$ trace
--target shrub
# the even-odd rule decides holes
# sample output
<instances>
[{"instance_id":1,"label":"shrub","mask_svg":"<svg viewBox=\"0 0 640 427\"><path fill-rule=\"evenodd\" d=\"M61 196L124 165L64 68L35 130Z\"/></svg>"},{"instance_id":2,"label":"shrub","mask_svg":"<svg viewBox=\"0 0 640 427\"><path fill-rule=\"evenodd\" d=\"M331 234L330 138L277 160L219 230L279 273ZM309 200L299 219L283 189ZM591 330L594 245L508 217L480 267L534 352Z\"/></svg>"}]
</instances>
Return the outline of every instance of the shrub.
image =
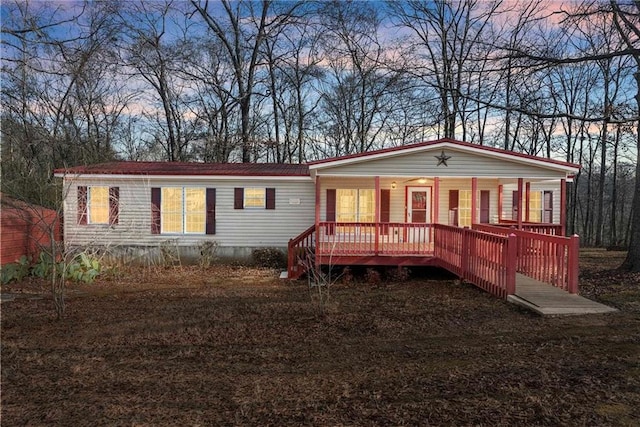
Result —
<instances>
[{"instance_id":1,"label":"shrub","mask_svg":"<svg viewBox=\"0 0 640 427\"><path fill-rule=\"evenodd\" d=\"M12 282L13 281L20 281L29 275L30 269L30 259L23 255L17 262L7 264L3 266L0 271L0 283L4 285Z\"/></svg>"},{"instance_id":2,"label":"shrub","mask_svg":"<svg viewBox=\"0 0 640 427\"><path fill-rule=\"evenodd\" d=\"M261 267L277 269L282 268L286 268L287 264L287 260L285 254L277 248L261 248L259 249L254 249L252 252L252 258L255 265Z\"/></svg>"},{"instance_id":3,"label":"shrub","mask_svg":"<svg viewBox=\"0 0 640 427\"><path fill-rule=\"evenodd\" d=\"M209 267L217 260L217 256L218 242L213 240L203 241L199 246L199 254L200 252L199 263L200 267L205 268Z\"/></svg>"}]
</instances>

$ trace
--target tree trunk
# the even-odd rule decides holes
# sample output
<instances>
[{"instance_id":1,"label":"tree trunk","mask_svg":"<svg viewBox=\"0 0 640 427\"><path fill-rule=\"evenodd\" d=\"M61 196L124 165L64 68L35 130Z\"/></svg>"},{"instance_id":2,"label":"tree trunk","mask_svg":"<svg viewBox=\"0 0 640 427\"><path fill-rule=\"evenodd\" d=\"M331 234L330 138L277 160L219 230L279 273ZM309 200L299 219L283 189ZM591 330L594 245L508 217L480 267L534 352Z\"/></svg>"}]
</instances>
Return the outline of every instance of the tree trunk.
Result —
<instances>
[{"instance_id":1,"label":"tree trunk","mask_svg":"<svg viewBox=\"0 0 640 427\"><path fill-rule=\"evenodd\" d=\"M637 272L640 271L640 162L636 161L635 188L633 199L631 214L631 227L629 248L626 259L621 266L621 269ZM637 70L634 74L637 86L636 100L638 109L640 112L640 70ZM640 121L638 121L636 132L636 144L637 152L640 153Z\"/></svg>"}]
</instances>

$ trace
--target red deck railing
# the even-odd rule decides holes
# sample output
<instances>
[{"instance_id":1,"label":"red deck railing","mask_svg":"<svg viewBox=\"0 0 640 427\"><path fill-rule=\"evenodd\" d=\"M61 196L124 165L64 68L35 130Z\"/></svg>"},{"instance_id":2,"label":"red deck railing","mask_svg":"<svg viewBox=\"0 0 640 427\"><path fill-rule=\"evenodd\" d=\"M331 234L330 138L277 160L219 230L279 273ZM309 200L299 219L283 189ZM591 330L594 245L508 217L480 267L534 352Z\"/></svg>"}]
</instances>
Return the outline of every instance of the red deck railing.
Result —
<instances>
[{"instance_id":1,"label":"red deck railing","mask_svg":"<svg viewBox=\"0 0 640 427\"><path fill-rule=\"evenodd\" d=\"M578 293L579 236L575 235L571 237L565 237L553 235L547 235L534 232L483 224L475 224L473 228L480 231L502 235L513 234L517 237L516 267L518 272L535 279L552 285L572 293Z\"/></svg>"},{"instance_id":2,"label":"red deck railing","mask_svg":"<svg viewBox=\"0 0 640 427\"><path fill-rule=\"evenodd\" d=\"M460 277L497 296L504 297L515 293L516 272L577 294L578 280L579 237L575 236L569 238L486 224L475 224L472 230L439 224L385 223L371 223L351 222L347 223L319 222L317 229L314 225L289 242L288 277L294 279L305 273L303 264L309 251L313 251L320 263L323 258L332 257L402 256L433 257L437 263Z\"/></svg>"},{"instance_id":3,"label":"red deck railing","mask_svg":"<svg viewBox=\"0 0 640 427\"><path fill-rule=\"evenodd\" d=\"M315 246L315 224L304 231L294 239L290 239L288 245L288 279L296 279L305 273L303 262L307 254L307 250L314 250Z\"/></svg>"},{"instance_id":4,"label":"red deck railing","mask_svg":"<svg viewBox=\"0 0 640 427\"><path fill-rule=\"evenodd\" d=\"M515 236L504 236L451 226L437 224L433 226L435 231L434 242L434 255L442 266L459 277L470 282L488 292L502 298L515 293L515 269L516 243Z\"/></svg>"},{"instance_id":5,"label":"red deck railing","mask_svg":"<svg viewBox=\"0 0 640 427\"><path fill-rule=\"evenodd\" d=\"M396 223L374 223L352 222L341 223L327 222L319 222L316 239L316 253L320 255L347 256L394 255L431 255L433 251L433 230L431 224Z\"/></svg>"},{"instance_id":6,"label":"red deck railing","mask_svg":"<svg viewBox=\"0 0 640 427\"><path fill-rule=\"evenodd\" d=\"M522 226L521 230L550 235L564 236L564 228L561 224L544 223L540 223L524 222ZM497 224L491 224L491 226L501 227L506 228L517 228L517 222L510 220L501 220L501 223Z\"/></svg>"}]
</instances>

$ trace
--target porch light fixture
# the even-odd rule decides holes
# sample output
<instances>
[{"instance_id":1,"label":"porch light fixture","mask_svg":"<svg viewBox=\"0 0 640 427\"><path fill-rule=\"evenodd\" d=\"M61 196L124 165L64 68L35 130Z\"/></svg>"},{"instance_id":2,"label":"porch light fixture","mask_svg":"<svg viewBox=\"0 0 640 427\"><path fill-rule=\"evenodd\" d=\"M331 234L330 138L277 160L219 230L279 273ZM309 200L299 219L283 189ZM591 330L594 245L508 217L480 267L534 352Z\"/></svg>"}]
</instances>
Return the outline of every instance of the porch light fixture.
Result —
<instances>
[{"instance_id":1,"label":"porch light fixture","mask_svg":"<svg viewBox=\"0 0 640 427\"><path fill-rule=\"evenodd\" d=\"M394 189L396 189L397 185L396 181L393 181L391 184L391 188Z\"/></svg>"},{"instance_id":2,"label":"porch light fixture","mask_svg":"<svg viewBox=\"0 0 640 427\"><path fill-rule=\"evenodd\" d=\"M425 184L427 181L427 179L423 177L424 178L420 178L418 181L419 184Z\"/></svg>"}]
</instances>

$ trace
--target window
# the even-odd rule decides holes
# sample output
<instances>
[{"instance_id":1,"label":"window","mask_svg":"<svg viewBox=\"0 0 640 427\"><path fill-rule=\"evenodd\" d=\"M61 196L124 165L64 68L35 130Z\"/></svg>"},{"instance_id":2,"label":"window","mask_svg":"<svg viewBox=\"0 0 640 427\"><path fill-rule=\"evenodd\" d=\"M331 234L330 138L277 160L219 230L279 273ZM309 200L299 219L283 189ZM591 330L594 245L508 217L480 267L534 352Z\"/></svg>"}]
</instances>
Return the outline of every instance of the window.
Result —
<instances>
[{"instance_id":1,"label":"window","mask_svg":"<svg viewBox=\"0 0 640 427\"><path fill-rule=\"evenodd\" d=\"M88 208L88 215L89 213L88 223L93 224L109 224L109 187L103 186L97 186L95 187L89 187Z\"/></svg>"},{"instance_id":2,"label":"window","mask_svg":"<svg viewBox=\"0 0 640 427\"><path fill-rule=\"evenodd\" d=\"M375 189L336 189L336 216L337 222L374 222L375 218Z\"/></svg>"},{"instance_id":3,"label":"window","mask_svg":"<svg viewBox=\"0 0 640 427\"><path fill-rule=\"evenodd\" d=\"M166 187L161 189L161 201L160 205L161 219L161 233L181 233L204 234L206 225L206 209L205 188L198 188Z\"/></svg>"},{"instance_id":4,"label":"window","mask_svg":"<svg viewBox=\"0 0 640 427\"><path fill-rule=\"evenodd\" d=\"M542 216L542 192L538 191L531 191L529 195L529 222L541 222Z\"/></svg>"},{"instance_id":5,"label":"window","mask_svg":"<svg viewBox=\"0 0 640 427\"><path fill-rule=\"evenodd\" d=\"M244 202L243 204L244 208L264 208L266 203L266 193L265 188L244 188Z\"/></svg>"},{"instance_id":6,"label":"window","mask_svg":"<svg viewBox=\"0 0 640 427\"><path fill-rule=\"evenodd\" d=\"M458 216L458 226L463 227L471 227L471 190L459 190Z\"/></svg>"},{"instance_id":7,"label":"window","mask_svg":"<svg viewBox=\"0 0 640 427\"><path fill-rule=\"evenodd\" d=\"M82 225L95 224L106 224L111 225L118 224L119 216L119 187L95 186L77 186L77 216L78 224Z\"/></svg>"},{"instance_id":8,"label":"window","mask_svg":"<svg viewBox=\"0 0 640 427\"><path fill-rule=\"evenodd\" d=\"M275 209L275 188L234 188L234 209L264 209L271 210Z\"/></svg>"}]
</instances>

